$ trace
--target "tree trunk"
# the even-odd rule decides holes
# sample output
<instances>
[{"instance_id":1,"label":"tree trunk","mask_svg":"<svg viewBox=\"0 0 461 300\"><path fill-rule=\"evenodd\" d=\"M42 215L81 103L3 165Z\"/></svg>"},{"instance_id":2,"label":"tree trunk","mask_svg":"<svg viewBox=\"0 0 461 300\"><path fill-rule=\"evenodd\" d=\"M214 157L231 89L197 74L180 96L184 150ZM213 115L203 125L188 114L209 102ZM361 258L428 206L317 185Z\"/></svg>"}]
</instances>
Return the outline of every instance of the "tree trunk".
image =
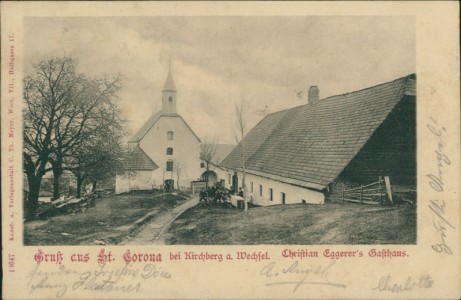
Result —
<instances>
[{"instance_id":1,"label":"tree trunk","mask_svg":"<svg viewBox=\"0 0 461 300\"><path fill-rule=\"evenodd\" d=\"M244 202L244 210L245 212L248 211L247 193L246 184L246 179L245 158L245 146L244 142L243 129L242 131L242 142L241 140L242 146L242 164L243 172L242 183Z\"/></svg>"},{"instance_id":2,"label":"tree trunk","mask_svg":"<svg viewBox=\"0 0 461 300\"><path fill-rule=\"evenodd\" d=\"M34 178L31 178L28 175L29 187L29 191L28 198L26 204L26 210L25 214L26 220L31 220L36 218L37 214L38 204L38 200L39 196L42 177L40 176L30 176Z\"/></svg>"},{"instance_id":3,"label":"tree trunk","mask_svg":"<svg viewBox=\"0 0 461 300\"><path fill-rule=\"evenodd\" d=\"M210 164L206 163L206 168L205 177L206 185L206 189L207 191L209 185L208 183L209 169L209 165Z\"/></svg>"},{"instance_id":4,"label":"tree trunk","mask_svg":"<svg viewBox=\"0 0 461 300\"><path fill-rule=\"evenodd\" d=\"M27 202L24 205L26 209L25 213L25 217L27 221L36 218L37 214L39 193L40 193L40 189L42 178L45 173L44 171L46 164L46 159L41 158L39 165L38 170L35 169L35 165L30 156L24 153L23 156L24 169L26 173L28 181L29 191L27 198L22 200Z\"/></svg>"},{"instance_id":5,"label":"tree trunk","mask_svg":"<svg viewBox=\"0 0 461 300\"><path fill-rule=\"evenodd\" d=\"M76 177L77 181L76 193L76 197L79 198L81 197L81 189L83 182L83 178L79 173Z\"/></svg>"},{"instance_id":6,"label":"tree trunk","mask_svg":"<svg viewBox=\"0 0 461 300\"><path fill-rule=\"evenodd\" d=\"M93 180L92 183L92 191L93 193L96 189L97 185L97 181L95 180Z\"/></svg>"},{"instance_id":7,"label":"tree trunk","mask_svg":"<svg viewBox=\"0 0 461 300\"><path fill-rule=\"evenodd\" d=\"M60 196L60 180L63 172L62 167L62 160L58 159L58 160L52 163L53 181L53 199L58 199Z\"/></svg>"}]
</instances>

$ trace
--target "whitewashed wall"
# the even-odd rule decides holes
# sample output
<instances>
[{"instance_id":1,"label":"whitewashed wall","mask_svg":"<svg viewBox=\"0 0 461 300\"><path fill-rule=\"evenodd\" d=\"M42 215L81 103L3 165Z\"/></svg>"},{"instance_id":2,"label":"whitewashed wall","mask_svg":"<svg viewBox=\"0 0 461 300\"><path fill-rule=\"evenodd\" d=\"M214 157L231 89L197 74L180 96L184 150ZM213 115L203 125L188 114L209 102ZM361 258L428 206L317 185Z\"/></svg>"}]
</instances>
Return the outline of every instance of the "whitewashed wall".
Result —
<instances>
[{"instance_id":1,"label":"whitewashed wall","mask_svg":"<svg viewBox=\"0 0 461 300\"><path fill-rule=\"evenodd\" d=\"M152 158L159 168L153 172L153 179L157 185L163 184L163 179L173 179L177 188L177 179L175 170L173 172L166 171L166 162L170 159L181 162L183 166L180 176L180 187L190 187L190 182L199 178L201 174L200 163L200 142L182 119L178 117L161 117L140 142L140 146L148 156ZM174 134L174 140L167 140L167 132L171 130ZM169 147L173 147L173 155L167 155L165 150Z\"/></svg>"},{"instance_id":2,"label":"whitewashed wall","mask_svg":"<svg viewBox=\"0 0 461 300\"><path fill-rule=\"evenodd\" d=\"M324 204L325 200L325 195L321 192L288 184L262 177L247 173L246 176L247 196L252 197L254 204L265 206L271 205L282 204L281 193L285 193L285 204L290 204L303 203L303 199L306 203L315 204ZM238 172L239 187L242 187L242 173ZM270 200L269 193L269 188L272 188L273 196L273 200ZM259 193L259 185L262 185L262 197ZM226 187L230 187L231 183L229 186L226 178ZM251 184L253 181L253 191L251 191ZM227 174L235 174L232 172L227 172Z\"/></svg>"},{"instance_id":3,"label":"whitewashed wall","mask_svg":"<svg viewBox=\"0 0 461 300\"><path fill-rule=\"evenodd\" d=\"M128 192L131 190L148 190L152 189L153 181L153 171L139 171L132 175L123 175L125 176L118 175L116 176L115 193L118 194Z\"/></svg>"}]
</instances>

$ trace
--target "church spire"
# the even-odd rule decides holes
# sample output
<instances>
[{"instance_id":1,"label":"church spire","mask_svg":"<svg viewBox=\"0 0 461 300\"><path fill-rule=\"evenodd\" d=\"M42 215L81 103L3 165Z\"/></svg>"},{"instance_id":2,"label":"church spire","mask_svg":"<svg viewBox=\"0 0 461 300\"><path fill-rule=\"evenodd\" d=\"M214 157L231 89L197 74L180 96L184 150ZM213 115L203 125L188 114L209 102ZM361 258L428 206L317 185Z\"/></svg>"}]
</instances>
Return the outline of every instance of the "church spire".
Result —
<instances>
[{"instance_id":1,"label":"church spire","mask_svg":"<svg viewBox=\"0 0 461 300\"><path fill-rule=\"evenodd\" d=\"M176 91L176 87L171 73L171 58L169 61L169 71L165 82L163 87L162 91Z\"/></svg>"},{"instance_id":2,"label":"church spire","mask_svg":"<svg viewBox=\"0 0 461 300\"><path fill-rule=\"evenodd\" d=\"M175 84L172 76L171 67L171 58L169 61L169 69L167 77L162 90L162 113L167 114L175 114L176 112L176 92L177 92Z\"/></svg>"}]
</instances>

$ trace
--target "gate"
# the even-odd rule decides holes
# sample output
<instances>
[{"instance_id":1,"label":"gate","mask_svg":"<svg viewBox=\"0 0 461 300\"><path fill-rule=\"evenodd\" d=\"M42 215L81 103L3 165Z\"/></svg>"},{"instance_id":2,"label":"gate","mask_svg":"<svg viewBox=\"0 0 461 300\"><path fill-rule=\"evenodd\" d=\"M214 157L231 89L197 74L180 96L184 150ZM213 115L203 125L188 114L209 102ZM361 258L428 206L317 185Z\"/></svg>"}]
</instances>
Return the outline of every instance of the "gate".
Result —
<instances>
[{"instance_id":1,"label":"gate","mask_svg":"<svg viewBox=\"0 0 461 300\"><path fill-rule=\"evenodd\" d=\"M378 181L365 185L361 185L358 187L347 189L343 185L341 193L341 200L344 202L350 202L364 204L368 204L377 205L384 204L389 202L393 204L390 180L389 176L385 176L384 179L380 176Z\"/></svg>"}]
</instances>

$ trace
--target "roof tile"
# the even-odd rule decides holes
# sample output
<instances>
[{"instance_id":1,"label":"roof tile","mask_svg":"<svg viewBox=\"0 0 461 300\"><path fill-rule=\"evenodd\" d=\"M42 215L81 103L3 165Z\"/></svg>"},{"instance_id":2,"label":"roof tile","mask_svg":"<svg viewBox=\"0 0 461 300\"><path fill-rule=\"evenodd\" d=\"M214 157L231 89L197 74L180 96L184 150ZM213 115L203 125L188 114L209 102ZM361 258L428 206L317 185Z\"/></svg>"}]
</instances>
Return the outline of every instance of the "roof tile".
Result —
<instances>
[{"instance_id":1,"label":"roof tile","mask_svg":"<svg viewBox=\"0 0 461 300\"><path fill-rule=\"evenodd\" d=\"M406 95L416 95L415 78L414 74L396 80L351 93L329 97L319 101L268 115L251 130L244 139L245 147L245 165L249 173L262 174L266 177L276 178L280 181L313 188L324 187L333 181L364 145L401 99ZM222 161L221 166L232 169L240 169L242 165L242 142Z\"/></svg>"}]
</instances>

